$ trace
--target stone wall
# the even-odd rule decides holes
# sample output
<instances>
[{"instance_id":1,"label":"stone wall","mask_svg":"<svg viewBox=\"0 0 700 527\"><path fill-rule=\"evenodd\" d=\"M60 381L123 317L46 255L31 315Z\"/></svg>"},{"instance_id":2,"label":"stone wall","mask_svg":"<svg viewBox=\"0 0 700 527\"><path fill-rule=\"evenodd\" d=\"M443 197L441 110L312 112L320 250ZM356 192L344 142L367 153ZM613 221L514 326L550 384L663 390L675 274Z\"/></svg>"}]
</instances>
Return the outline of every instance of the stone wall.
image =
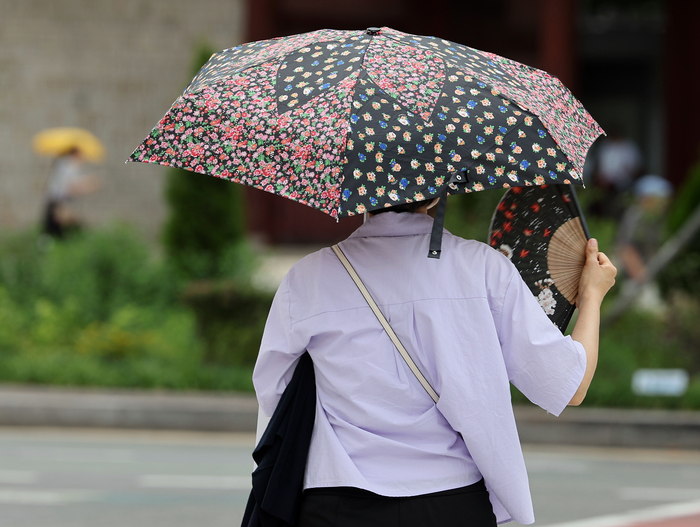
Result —
<instances>
[{"instance_id":1,"label":"stone wall","mask_svg":"<svg viewBox=\"0 0 700 527\"><path fill-rule=\"evenodd\" d=\"M136 163L124 164L125 159L159 120L189 81L191 63L196 46L202 39L218 50L242 43L245 24L245 0L0 0L0 233L34 225L40 218L49 160L32 153L31 145L32 135L45 128L59 126L79 126L89 129L103 141L109 150L107 160L97 169L103 180L102 190L82 199L78 206L80 212L93 226L124 220L132 223L152 241L157 238L165 213L163 197L164 168Z\"/></svg>"}]
</instances>

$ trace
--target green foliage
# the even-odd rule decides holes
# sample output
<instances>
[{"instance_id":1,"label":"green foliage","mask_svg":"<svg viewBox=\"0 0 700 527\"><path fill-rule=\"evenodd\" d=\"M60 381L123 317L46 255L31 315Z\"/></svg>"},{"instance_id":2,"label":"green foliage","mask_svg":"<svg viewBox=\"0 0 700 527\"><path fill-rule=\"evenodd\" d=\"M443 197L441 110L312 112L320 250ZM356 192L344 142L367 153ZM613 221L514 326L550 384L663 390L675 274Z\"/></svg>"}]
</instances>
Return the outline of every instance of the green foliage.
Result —
<instances>
[{"instance_id":1,"label":"green foliage","mask_svg":"<svg viewBox=\"0 0 700 527\"><path fill-rule=\"evenodd\" d=\"M225 275L231 259L231 254L244 250L245 220L241 186L217 178L180 169L170 169L168 175L166 197L169 208L169 214L164 230L163 238L167 254L174 267L184 278L191 279L217 278ZM192 75L196 73L215 51L207 44L201 43L195 51L193 62Z\"/></svg>"},{"instance_id":2,"label":"green foliage","mask_svg":"<svg viewBox=\"0 0 700 527\"><path fill-rule=\"evenodd\" d=\"M445 228L454 235L468 239L472 239L486 243L488 239L489 228L493 214L504 192L492 190L488 191L449 196L445 222Z\"/></svg>"},{"instance_id":3,"label":"green foliage","mask_svg":"<svg viewBox=\"0 0 700 527\"><path fill-rule=\"evenodd\" d=\"M659 407L676 408L686 406L689 402L682 398L637 396L631 391L632 377L636 370L642 368L678 368L689 369L693 365L690 350L685 347L677 335L669 332L666 321L650 314L632 311L628 313L614 325L601 335L599 358L597 371L586 398L586 404L594 406L637 407Z\"/></svg>"},{"instance_id":4,"label":"green foliage","mask_svg":"<svg viewBox=\"0 0 700 527\"><path fill-rule=\"evenodd\" d=\"M258 298L253 290L246 293L245 308L237 310L241 318L226 328L227 338L239 346L226 348L227 354L212 354L210 342L222 342L220 337L200 332L198 314L182 303L182 294L185 284L180 274L167 262L155 260L137 236L123 226L99 231L85 232L58 243L40 243L37 233L25 233L0 240L0 381L81 385L203 389L251 390L251 358L256 355L267 311L249 307ZM222 269L230 284L246 284L252 268L251 251L245 246L231 247L222 261ZM269 306L269 295L263 294L257 304ZM234 353L240 353L247 359L237 359Z\"/></svg>"},{"instance_id":5,"label":"green foliage","mask_svg":"<svg viewBox=\"0 0 700 527\"><path fill-rule=\"evenodd\" d=\"M665 291L678 290L685 291L700 299L700 282L698 278L698 270L700 270L700 231L693 238L660 275L660 283ZM676 233L689 218L696 208L700 206L700 162L692 167L684 183L678 191L670 208L667 225L670 233Z\"/></svg>"},{"instance_id":6,"label":"green foliage","mask_svg":"<svg viewBox=\"0 0 700 527\"><path fill-rule=\"evenodd\" d=\"M216 316L205 309L194 311L182 303L182 292L192 279L218 280L240 287L248 286L254 263L252 251L245 239L241 186L211 177L173 169L168 177L167 198L171 210L164 231L166 261L153 260L147 247L126 227L79 233L61 242L43 239L34 231L0 239L0 380L85 385L226 389L251 389L249 365L257 352L269 298L248 290L241 302L243 309L227 309L236 320L211 322L200 318L205 311L207 317ZM193 76L214 52L207 44L199 44L193 56ZM233 298L231 307L240 301Z\"/></svg>"},{"instance_id":7,"label":"green foliage","mask_svg":"<svg viewBox=\"0 0 700 527\"><path fill-rule=\"evenodd\" d=\"M221 390L252 390L251 373L272 296L251 290L247 280L253 265L250 250L245 244L229 245L217 265L222 279L188 282L175 265L154 259L142 242L126 227L80 233L62 243L40 244L36 232L0 238L0 381L50 384ZM700 409L700 324L700 304L694 296L671 295L668 315L665 319L631 311L601 335L599 366L584 405L593 406L680 408ZM501 195L497 191L450 197L447 226L453 233L486 242L491 215ZM691 374L691 386L683 398L639 397L631 392L631 377L638 368L677 368L686 368ZM588 217L591 234L598 238L602 249L612 254L615 235L614 222ZM522 395L514 394L515 401L523 401Z\"/></svg>"},{"instance_id":8,"label":"green foliage","mask_svg":"<svg viewBox=\"0 0 700 527\"><path fill-rule=\"evenodd\" d=\"M13 300L22 303L24 307L29 307L34 300L36 292L42 288L41 269L43 253L38 242L38 235L34 232L23 232L0 239L0 286L4 286L7 298L5 301Z\"/></svg>"},{"instance_id":9,"label":"green foliage","mask_svg":"<svg viewBox=\"0 0 700 527\"><path fill-rule=\"evenodd\" d=\"M205 282L192 284L184 296L186 304L192 308L196 315L198 329L205 346L205 361L211 363L247 366L253 366L257 356L257 352L273 296L248 289L238 287L232 283L223 283L213 284Z\"/></svg>"},{"instance_id":10,"label":"green foliage","mask_svg":"<svg viewBox=\"0 0 700 527\"><path fill-rule=\"evenodd\" d=\"M700 323L700 300L696 297L691 296L686 292L676 291L669 297L669 312L667 316L666 332L677 340L682 348L688 368L693 374L700 374Z\"/></svg>"},{"instance_id":11,"label":"green foliage","mask_svg":"<svg viewBox=\"0 0 700 527\"><path fill-rule=\"evenodd\" d=\"M172 268L164 262L153 262L146 247L127 227L119 226L111 229L80 233L60 243L49 242L42 247L34 233L24 233L0 241L0 286L4 287L10 298L26 311L37 310L40 317L52 317L46 301L62 312L60 316L67 316L66 311L80 323L106 320L111 313L128 303L161 307L176 302L180 285Z\"/></svg>"},{"instance_id":12,"label":"green foliage","mask_svg":"<svg viewBox=\"0 0 700 527\"><path fill-rule=\"evenodd\" d=\"M0 349L5 351L21 349L22 345L22 337L29 326L27 315L19 309L8 293L6 289L0 286Z\"/></svg>"},{"instance_id":13,"label":"green foliage","mask_svg":"<svg viewBox=\"0 0 700 527\"><path fill-rule=\"evenodd\" d=\"M700 205L700 163L696 163L690 170L683 184L679 189L670 208L668 218L668 227L671 232L676 232L690 216L698 205Z\"/></svg>"},{"instance_id":14,"label":"green foliage","mask_svg":"<svg viewBox=\"0 0 700 527\"><path fill-rule=\"evenodd\" d=\"M700 299L700 282L698 279L698 273L700 269L700 250L697 245L700 244L700 236L697 236L695 240L690 242L667 267L660 274L659 281L664 291L668 292L674 290L683 290L691 294L696 298Z\"/></svg>"},{"instance_id":15,"label":"green foliage","mask_svg":"<svg viewBox=\"0 0 700 527\"><path fill-rule=\"evenodd\" d=\"M240 189L238 185L212 177L172 168L168 173L167 202L171 208L164 232L164 242L168 256L175 267L182 276L191 279L216 278L225 274L231 254L245 250L243 208Z\"/></svg>"},{"instance_id":16,"label":"green foliage","mask_svg":"<svg viewBox=\"0 0 700 527\"><path fill-rule=\"evenodd\" d=\"M190 368L178 362L165 362L149 357L143 357L108 363L95 357L85 357L63 350L55 350L42 353L31 351L0 358L0 380L23 383L77 386L90 386L169 389L176 390L205 390L252 391L252 368L205 365Z\"/></svg>"},{"instance_id":17,"label":"green foliage","mask_svg":"<svg viewBox=\"0 0 700 527\"><path fill-rule=\"evenodd\" d=\"M591 407L700 409L700 332L697 322L700 311L700 304L690 298L677 296L670 300L667 314L662 317L648 313L631 310L601 334L597 369L583 405ZM683 397L640 396L632 392L632 379L636 370L646 368L679 368L687 370L690 375L690 385ZM523 403L528 400L514 388L513 396L514 402Z\"/></svg>"}]
</instances>

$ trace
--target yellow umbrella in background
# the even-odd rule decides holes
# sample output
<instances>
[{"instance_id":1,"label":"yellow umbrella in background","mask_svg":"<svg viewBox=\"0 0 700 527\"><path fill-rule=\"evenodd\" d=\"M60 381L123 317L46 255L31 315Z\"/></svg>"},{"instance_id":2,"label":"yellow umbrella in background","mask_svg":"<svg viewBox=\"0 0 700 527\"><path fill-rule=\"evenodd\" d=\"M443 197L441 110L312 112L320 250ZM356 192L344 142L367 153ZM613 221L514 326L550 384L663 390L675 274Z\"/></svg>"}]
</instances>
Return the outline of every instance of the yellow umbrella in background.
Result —
<instances>
[{"instance_id":1,"label":"yellow umbrella in background","mask_svg":"<svg viewBox=\"0 0 700 527\"><path fill-rule=\"evenodd\" d=\"M33 141L33 148L36 153L48 156L57 157L65 154L74 149L78 149L86 160L93 162L99 162L103 160L106 154L106 150L101 141L90 132L82 128L70 127L62 127L43 130L34 136Z\"/></svg>"}]
</instances>

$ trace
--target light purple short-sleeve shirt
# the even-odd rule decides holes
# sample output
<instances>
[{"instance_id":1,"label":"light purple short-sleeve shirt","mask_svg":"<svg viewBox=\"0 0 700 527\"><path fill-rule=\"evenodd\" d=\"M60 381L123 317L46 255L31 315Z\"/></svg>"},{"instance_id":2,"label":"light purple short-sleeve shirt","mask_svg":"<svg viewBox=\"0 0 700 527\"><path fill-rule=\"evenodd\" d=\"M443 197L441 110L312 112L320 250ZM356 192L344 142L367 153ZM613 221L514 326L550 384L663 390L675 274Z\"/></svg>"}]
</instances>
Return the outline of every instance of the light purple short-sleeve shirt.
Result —
<instances>
[{"instance_id":1,"label":"light purple short-sleeve shirt","mask_svg":"<svg viewBox=\"0 0 700 527\"><path fill-rule=\"evenodd\" d=\"M529 486L511 404L509 382L513 384L533 402L557 416L571 400L583 377L587 359L582 345L561 334L544 313L508 258L484 244L455 237L445 231L441 259L427 258L432 218L421 213L386 213L373 216L340 245L395 331L441 399L436 405L410 371L335 254L327 248L310 255L293 267L281 284L271 308L253 378L261 410L270 417L292 374L299 356L308 349L314 363L317 387L317 409L304 487L356 487L387 496L411 496L466 486L484 478L499 522L514 520L526 524L534 522Z\"/></svg>"}]
</instances>

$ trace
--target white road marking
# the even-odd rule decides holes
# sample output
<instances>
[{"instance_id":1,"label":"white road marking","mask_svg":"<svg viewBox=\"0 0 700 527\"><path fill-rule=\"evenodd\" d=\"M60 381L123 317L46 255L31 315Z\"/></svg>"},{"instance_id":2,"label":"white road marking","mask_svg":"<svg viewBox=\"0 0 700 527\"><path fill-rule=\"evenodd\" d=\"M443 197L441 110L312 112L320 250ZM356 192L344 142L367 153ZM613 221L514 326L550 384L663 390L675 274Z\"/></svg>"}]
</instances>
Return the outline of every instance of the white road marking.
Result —
<instances>
[{"instance_id":1,"label":"white road marking","mask_svg":"<svg viewBox=\"0 0 700 527\"><path fill-rule=\"evenodd\" d=\"M700 500L681 503L677 503L633 511L626 513L603 516L581 520L553 524L549 524L542 527L624 527L633 525L642 522L646 522L679 518L700 514Z\"/></svg>"},{"instance_id":2,"label":"white road marking","mask_svg":"<svg viewBox=\"0 0 700 527\"><path fill-rule=\"evenodd\" d=\"M251 476L201 476L179 475L143 475L139 477L139 486L143 488L184 489L236 490L250 490L251 486Z\"/></svg>"},{"instance_id":3,"label":"white road marking","mask_svg":"<svg viewBox=\"0 0 700 527\"><path fill-rule=\"evenodd\" d=\"M12 470L0 470L0 484L21 485L29 485L35 483L37 479L37 473L32 471Z\"/></svg>"},{"instance_id":4,"label":"white road marking","mask_svg":"<svg viewBox=\"0 0 700 527\"><path fill-rule=\"evenodd\" d=\"M134 451L126 449L84 448L62 447L23 447L16 450L19 457L63 462L112 463L131 463L135 462Z\"/></svg>"},{"instance_id":5,"label":"white road marking","mask_svg":"<svg viewBox=\"0 0 700 527\"><path fill-rule=\"evenodd\" d=\"M700 500L700 489L678 488L664 488L642 487L625 487L618 490L620 498L626 500L649 501L660 501L683 502Z\"/></svg>"},{"instance_id":6,"label":"white road marking","mask_svg":"<svg viewBox=\"0 0 700 527\"><path fill-rule=\"evenodd\" d=\"M52 506L63 505L73 503L95 501L99 499L100 494L92 491L64 491L0 489L0 504L7 505L31 505Z\"/></svg>"},{"instance_id":7,"label":"white road marking","mask_svg":"<svg viewBox=\"0 0 700 527\"><path fill-rule=\"evenodd\" d=\"M535 473L554 473L577 474L582 474L590 472L590 464L579 460L563 459L559 459L555 457L551 457L547 458L538 456L537 457L531 456L526 461L528 472Z\"/></svg>"}]
</instances>

